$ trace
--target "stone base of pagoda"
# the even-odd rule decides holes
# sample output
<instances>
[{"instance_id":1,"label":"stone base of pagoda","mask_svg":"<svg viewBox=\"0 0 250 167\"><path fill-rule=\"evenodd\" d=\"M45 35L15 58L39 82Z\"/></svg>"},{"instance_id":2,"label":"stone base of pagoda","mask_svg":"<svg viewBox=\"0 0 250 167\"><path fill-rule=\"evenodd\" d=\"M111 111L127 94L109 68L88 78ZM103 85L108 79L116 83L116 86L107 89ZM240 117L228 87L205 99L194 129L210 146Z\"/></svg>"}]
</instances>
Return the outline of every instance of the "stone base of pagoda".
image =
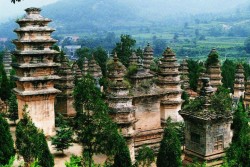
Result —
<instances>
[{"instance_id":1,"label":"stone base of pagoda","mask_svg":"<svg viewBox=\"0 0 250 167\"><path fill-rule=\"evenodd\" d=\"M133 164L135 163L135 151L134 138L125 138L126 140L127 145L130 153L130 157Z\"/></svg>"},{"instance_id":2,"label":"stone base of pagoda","mask_svg":"<svg viewBox=\"0 0 250 167\"><path fill-rule=\"evenodd\" d=\"M76 115L76 112L73 106L73 97L71 97L63 95L58 95L56 96L55 107L55 112L58 113L59 113L67 117L72 117Z\"/></svg>"},{"instance_id":3,"label":"stone base of pagoda","mask_svg":"<svg viewBox=\"0 0 250 167\"><path fill-rule=\"evenodd\" d=\"M51 136L54 134L55 126L55 119L54 106L55 94L49 94L33 95L21 96L17 94L18 108L18 116L20 120L21 118L22 120L24 111L23 110L25 105L27 105L27 107L26 111L31 118L33 123L34 123L37 128L42 129L45 136Z\"/></svg>"},{"instance_id":4,"label":"stone base of pagoda","mask_svg":"<svg viewBox=\"0 0 250 167\"><path fill-rule=\"evenodd\" d=\"M135 150L135 154L138 155L138 153L139 149L143 147L145 145L150 148L156 153L158 153L160 147L160 143L162 139L163 129L161 128L157 129L151 130L137 132L137 133L134 140L135 146L134 144Z\"/></svg>"},{"instance_id":5,"label":"stone base of pagoda","mask_svg":"<svg viewBox=\"0 0 250 167\"><path fill-rule=\"evenodd\" d=\"M225 155L226 154L222 151L215 154L207 155L205 156L189 150L185 150L184 152L185 156L183 161L183 165L186 166L195 162L200 162L201 164L205 162L207 167L218 167L222 165L223 163L223 159Z\"/></svg>"},{"instance_id":6,"label":"stone base of pagoda","mask_svg":"<svg viewBox=\"0 0 250 167\"><path fill-rule=\"evenodd\" d=\"M182 116L177 112L181 110L181 108L182 100L172 101L167 101L163 100L161 103L161 123L163 128L165 125L165 123L169 117L171 118L173 122L183 122L183 120Z\"/></svg>"}]
</instances>

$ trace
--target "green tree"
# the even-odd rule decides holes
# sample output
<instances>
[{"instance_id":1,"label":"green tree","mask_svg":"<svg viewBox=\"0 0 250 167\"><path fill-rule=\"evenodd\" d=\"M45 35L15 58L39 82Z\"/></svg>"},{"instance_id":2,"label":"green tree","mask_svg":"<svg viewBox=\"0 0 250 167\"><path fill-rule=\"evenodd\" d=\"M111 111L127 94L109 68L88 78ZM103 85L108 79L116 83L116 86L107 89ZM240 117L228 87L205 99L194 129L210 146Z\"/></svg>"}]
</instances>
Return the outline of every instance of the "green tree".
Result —
<instances>
[{"instance_id":1,"label":"green tree","mask_svg":"<svg viewBox=\"0 0 250 167\"><path fill-rule=\"evenodd\" d=\"M118 141L117 144L119 144L115 147L117 147L117 150L114 157L114 165L113 163L112 167L132 167L132 164L130 156L129 150L126 143L125 139L121 136L117 136Z\"/></svg>"},{"instance_id":2,"label":"green tree","mask_svg":"<svg viewBox=\"0 0 250 167\"><path fill-rule=\"evenodd\" d=\"M9 99L10 97L11 91L9 81L8 79L5 71L3 65L1 65L0 69L1 75L2 73L1 77L2 75L1 83L1 87L0 91L1 99L5 101Z\"/></svg>"},{"instance_id":3,"label":"green tree","mask_svg":"<svg viewBox=\"0 0 250 167\"><path fill-rule=\"evenodd\" d=\"M189 73L188 75L190 84L190 88L195 91L197 90L197 86L199 77L201 73L205 71L202 63L200 63L197 61L190 59L186 61L188 62Z\"/></svg>"},{"instance_id":4,"label":"green tree","mask_svg":"<svg viewBox=\"0 0 250 167\"><path fill-rule=\"evenodd\" d=\"M118 152L123 153L123 147L117 147L122 145L120 137L121 137L118 131L117 126L110 118L108 114L109 110L107 104L104 102L101 91L95 86L95 80L91 76L87 75L81 79L77 84L74 89L73 95L74 97L74 105L77 113L74 119L74 129L77 136L77 140L81 143L83 147L83 151L84 163L90 167L93 163L93 155L98 153L102 153L108 156L112 156L117 155Z\"/></svg>"},{"instance_id":5,"label":"green tree","mask_svg":"<svg viewBox=\"0 0 250 167\"><path fill-rule=\"evenodd\" d=\"M76 52L76 56L78 57L77 64L80 69L84 68L83 67L84 60L85 56L89 61L92 55L90 54L92 54L90 49L86 47L82 47L84 48L77 49Z\"/></svg>"},{"instance_id":6,"label":"green tree","mask_svg":"<svg viewBox=\"0 0 250 167\"><path fill-rule=\"evenodd\" d=\"M15 121L14 122L16 125L16 121L18 118L18 105L17 101L16 96L13 92L9 100L8 101L9 105L8 116L11 121Z\"/></svg>"},{"instance_id":7,"label":"green tree","mask_svg":"<svg viewBox=\"0 0 250 167\"><path fill-rule=\"evenodd\" d=\"M53 157L50 152L44 135L41 131L37 129L26 112L27 106L28 105L25 105L23 110L24 112L23 119L20 120L17 125L16 130L16 146L20 155L24 158L25 166L31 166L29 165L37 159L38 159L39 163L37 163L41 166L52 167L54 166L54 161Z\"/></svg>"},{"instance_id":8,"label":"green tree","mask_svg":"<svg viewBox=\"0 0 250 167\"><path fill-rule=\"evenodd\" d=\"M95 59L101 68L103 76L106 76L106 71L107 71L106 67L106 63L107 63L108 56L106 52L102 47L99 47L93 50L93 54L95 58Z\"/></svg>"},{"instance_id":9,"label":"green tree","mask_svg":"<svg viewBox=\"0 0 250 167\"><path fill-rule=\"evenodd\" d=\"M229 149L226 151L225 166L232 167L242 167L249 166L250 162L250 128L248 123L249 121L247 114L245 111L243 102L242 97L239 102L236 110L234 114L233 122L232 126L234 134L233 135L232 143L230 145Z\"/></svg>"},{"instance_id":10,"label":"green tree","mask_svg":"<svg viewBox=\"0 0 250 167\"><path fill-rule=\"evenodd\" d=\"M248 53L250 53L250 37L248 37L244 42L245 51Z\"/></svg>"},{"instance_id":11,"label":"green tree","mask_svg":"<svg viewBox=\"0 0 250 167\"><path fill-rule=\"evenodd\" d=\"M218 63L219 63L219 55L217 51L213 49L208 56L208 57L205 63L205 67L208 68L212 65L214 65Z\"/></svg>"},{"instance_id":12,"label":"green tree","mask_svg":"<svg viewBox=\"0 0 250 167\"><path fill-rule=\"evenodd\" d=\"M150 148L144 145L140 150L139 149L138 156L136 158L136 166L145 167L150 167L151 165L155 160L155 158L154 151Z\"/></svg>"},{"instance_id":13,"label":"green tree","mask_svg":"<svg viewBox=\"0 0 250 167\"><path fill-rule=\"evenodd\" d=\"M66 121L63 120L62 116L60 116L55 119L62 119L56 122L60 122L59 125L56 130L56 134L53 138L52 136L52 143L57 151L61 151L63 155L64 154L64 150L70 148L68 147L72 146L73 140L72 135L73 137L73 132L72 128L71 128L67 125Z\"/></svg>"},{"instance_id":14,"label":"green tree","mask_svg":"<svg viewBox=\"0 0 250 167\"><path fill-rule=\"evenodd\" d=\"M82 161L82 157L74 156L76 155L71 155L70 160L69 162L65 162L65 166L68 167L82 167L83 166L82 163L83 159Z\"/></svg>"},{"instance_id":15,"label":"green tree","mask_svg":"<svg viewBox=\"0 0 250 167\"><path fill-rule=\"evenodd\" d=\"M137 40L132 39L130 35L121 35L120 40L120 42L116 43L116 47L113 49L113 53L116 52L118 57L122 64L126 66L127 68L129 65L129 59L132 54L133 50L134 45L135 47L136 41Z\"/></svg>"},{"instance_id":16,"label":"green tree","mask_svg":"<svg viewBox=\"0 0 250 167\"><path fill-rule=\"evenodd\" d=\"M10 132L10 128L8 123L7 122L2 116L0 113L0 115L0 148L0 166L3 165L7 164L11 158L11 157L15 155L14 147L14 143Z\"/></svg>"},{"instance_id":17,"label":"green tree","mask_svg":"<svg viewBox=\"0 0 250 167\"><path fill-rule=\"evenodd\" d=\"M234 86L235 73L236 69L236 64L231 60L226 59L221 68L222 72L222 79L223 87L227 88L231 88L230 89L232 93Z\"/></svg>"},{"instance_id":18,"label":"green tree","mask_svg":"<svg viewBox=\"0 0 250 167\"><path fill-rule=\"evenodd\" d=\"M181 144L178 137L177 133L174 127L173 123L171 123L171 119L169 117L166 124L166 128L164 129L164 133L163 138L161 142L159 152L157 158L157 167L180 167L182 163L181 160Z\"/></svg>"},{"instance_id":19,"label":"green tree","mask_svg":"<svg viewBox=\"0 0 250 167\"><path fill-rule=\"evenodd\" d=\"M181 96L182 100L184 100L183 104L182 102L182 107L183 107L189 103L189 96L187 92L185 91L183 91Z\"/></svg>"}]
</instances>

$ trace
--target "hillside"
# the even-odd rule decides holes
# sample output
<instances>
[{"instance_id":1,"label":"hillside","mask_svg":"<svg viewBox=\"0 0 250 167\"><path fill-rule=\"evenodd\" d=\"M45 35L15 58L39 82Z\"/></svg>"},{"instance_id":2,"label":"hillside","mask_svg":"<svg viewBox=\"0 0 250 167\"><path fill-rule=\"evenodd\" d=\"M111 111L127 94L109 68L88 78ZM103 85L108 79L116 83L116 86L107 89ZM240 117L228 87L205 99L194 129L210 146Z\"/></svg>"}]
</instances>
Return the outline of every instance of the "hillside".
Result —
<instances>
[{"instance_id":1,"label":"hillside","mask_svg":"<svg viewBox=\"0 0 250 167\"><path fill-rule=\"evenodd\" d=\"M129 7L123 4L116 0L105 0L105 2L102 0L94 0L96 1L88 0L74 0L74 2L70 1L60 0L60 1L42 8L42 15L51 18L54 22L50 25L57 29L56 33L59 34L77 33L86 32L95 32L100 30L104 31L107 30L111 30L123 27L136 26L144 20L137 16L135 9ZM14 20L8 22L1 25L0 30L0 37L6 36L9 37L13 37L13 33L9 31L13 29L18 25L15 25Z\"/></svg>"}]
</instances>

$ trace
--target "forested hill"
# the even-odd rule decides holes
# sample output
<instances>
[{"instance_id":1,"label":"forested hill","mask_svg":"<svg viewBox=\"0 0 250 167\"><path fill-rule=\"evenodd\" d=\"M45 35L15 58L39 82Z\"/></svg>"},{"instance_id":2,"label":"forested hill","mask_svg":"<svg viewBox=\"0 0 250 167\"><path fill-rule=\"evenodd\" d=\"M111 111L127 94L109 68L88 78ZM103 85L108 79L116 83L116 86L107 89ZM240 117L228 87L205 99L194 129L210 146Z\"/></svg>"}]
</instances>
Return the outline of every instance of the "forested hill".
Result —
<instances>
[{"instance_id":1,"label":"forested hill","mask_svg":"<svg viewBox=\"0 0 250 167\"><path fill-rule=\"evenodd\" d=\"M138 23L145 23L143 19L137 15L135 8L125 5L119 0L73 0L75 1L67 0L60 0L53 4L46 6L42 8L42 15L51 18L54 22L50 25L57 29L57 33L61 33L65 34L72 33L79 33L89 31L107 30L111 30L116 29L120 27L137 26ZM5 23L0 26L0 36L14 37L12 31L17 25L15 25L14 20L12 20L6 23Z\"/></svg>"},{"instance_id":2,"label":"forested hill","mask_svg":"<svg viewBox=\"0 0 250 167\"><path fill-rule=\"evenodd\" d=\"M184 1L178 0L175 1L171 0L146 0L95 0L58 0L57 2L47 6L42 7L42 15L53 19L51 26L58 30L53 34L72 34L93 33L103 31L110 31L115 32L118 34L124 33L124 29L128 32L134 31L134 27L137 29L136 33L140 33L143 30L148 33L153 27L155 33L163 33L170 30L171 34L183 32L175 32L181 30L176 27L179 26L183 26L186 21L191 26L198 18L202 23L207 23L205 28L199 27L201 32L211 28L214 31L219 35L224 35L226 32L221 28L221 24L228 23L227 27L241 35L248 35L250 8L250 2L236 8L234 0L228 0L231 3L226 3L220 11L218 5L227 0L216 1L216 0L208 1L210 2L199 3L195 0ZM12 39L16 36L12 31L17 25L14 19L6 23L0 25L0 37L7 37ZM197 4L200 8L193 8ZM218 4L216 6L211 4ZM200 14L204 12L207 14Z\"/></svg>"}]
</instances>

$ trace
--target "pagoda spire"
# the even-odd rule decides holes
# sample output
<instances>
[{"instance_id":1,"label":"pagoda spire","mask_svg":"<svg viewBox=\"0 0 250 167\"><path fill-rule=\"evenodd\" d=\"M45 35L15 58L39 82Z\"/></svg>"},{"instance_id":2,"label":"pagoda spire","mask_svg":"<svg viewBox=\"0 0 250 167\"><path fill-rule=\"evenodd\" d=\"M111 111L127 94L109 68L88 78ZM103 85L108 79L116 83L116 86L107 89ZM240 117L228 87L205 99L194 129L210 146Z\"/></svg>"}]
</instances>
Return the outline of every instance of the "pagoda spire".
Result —
<instances>
[{"instance_id":1,"label":"pagoda spire","mask_svg":"<svg viewBox=\"0 0 250 167\"><path fill-rule=\"evenodd\" d=\"M146 71L149 72L150 70L150 66L153 62L153 49L150 45L149 43L148 43L144 50L143 57L143 61L144 69L148 70Z\"/></svg>"},{"instance_id":2,"label":"pagoda spire","mask_svg":"<svg viewBox=\"0 0 250 167\"><path fill-rule=\"evenodd\" d=\"M89 62L89 66L88 71L90 75L96 79L100 79L102 76L102 72L100 67L96 61L94 57L94 55L92 55L91 60Z\"/></svg>"},{"instance_id":3,"label":"pagoda spire","mask_svg":"<svg viewBox=\"0 0 250 167\"><path fill-rule=\"evenodd\" d=\"M216 91L218 87L222 85L222 81L220 80L222 80L221 71L221 67L218 57L219 59L219 56L215 48L213 48L210 52L209 56L208 54L207 65L207 74L210 79L211 86L212 86Z\"/></svg>"},{"instance_id":4,"label":"pagoda spire","mask_svg":"<svg viewBox=\"0 0 250 167\"><path fill-rule=\"evenodd\" d=\"M188 90L190 88L189 79L188 74L189 76L189 70L188 66L187 59L185 59L181 62L179 70L181 75L181 80L182 86L184 90Z\"/></svg>"}]
</instances>

